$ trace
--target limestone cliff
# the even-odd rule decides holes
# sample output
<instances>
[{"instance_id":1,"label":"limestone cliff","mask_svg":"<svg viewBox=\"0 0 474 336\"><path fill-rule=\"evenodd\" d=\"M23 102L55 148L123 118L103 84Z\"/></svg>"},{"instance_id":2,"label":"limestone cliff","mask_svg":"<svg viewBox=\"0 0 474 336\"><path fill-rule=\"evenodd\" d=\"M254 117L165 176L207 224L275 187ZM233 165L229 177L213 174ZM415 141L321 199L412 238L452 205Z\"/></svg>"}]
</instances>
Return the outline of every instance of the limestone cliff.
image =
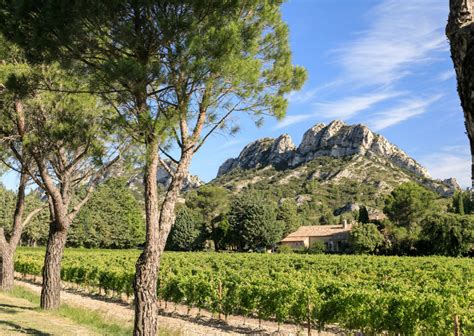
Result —
<instances>
[{"instance_id":1,"label":"limestone cliff","mask_svg":"<svg viewBox=\"0 0 474 336\"><path fill-rule=\"evenodd\" d=\"M276 139L268 138L257 140L246 146L237 158L228 160L219 168L218 176L225 174L236 168L246 169L259 168L271 165L277 168L295 168L318 157L325 156L339 158L357 155L370 157L374 156L384 158L399 167L424 178L431 178L426 169L405 153L382 136L373 132L367 127L363 125L346 125L343 121L336 120L327 125L319 123L306 131L300 144L296 149L289 135L285 134Z\"/></svg>"}]
</instances>

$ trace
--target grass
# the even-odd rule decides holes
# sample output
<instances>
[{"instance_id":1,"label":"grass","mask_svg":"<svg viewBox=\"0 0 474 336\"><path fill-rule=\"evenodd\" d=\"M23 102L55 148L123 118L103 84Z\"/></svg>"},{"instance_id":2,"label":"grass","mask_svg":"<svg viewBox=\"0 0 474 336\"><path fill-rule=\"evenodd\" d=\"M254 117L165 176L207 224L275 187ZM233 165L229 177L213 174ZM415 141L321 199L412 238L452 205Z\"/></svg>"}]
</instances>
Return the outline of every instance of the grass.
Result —
<instances>
[{"instance_id":1,"label":"grass","mask_svg":"<svg viewBox=\"0 0 474 336\"><path fill-rule=\"evenodd\" d=\"M131 335L133 331L132 325L118 325L118 324L106 321L104 317L100 313L81 308L74 307L63 303L59 309L52 311L48 311L48 313L67 318L80 325L86 326L103 335ZM40 299L39 295L31 291L20 286L15 286L13 290L7 294L14 297L25 299L39 307ZM178 336L182 334L178 331L174 331L166 328L160 327L159 336Z\"/></svg>"}]
</instances>

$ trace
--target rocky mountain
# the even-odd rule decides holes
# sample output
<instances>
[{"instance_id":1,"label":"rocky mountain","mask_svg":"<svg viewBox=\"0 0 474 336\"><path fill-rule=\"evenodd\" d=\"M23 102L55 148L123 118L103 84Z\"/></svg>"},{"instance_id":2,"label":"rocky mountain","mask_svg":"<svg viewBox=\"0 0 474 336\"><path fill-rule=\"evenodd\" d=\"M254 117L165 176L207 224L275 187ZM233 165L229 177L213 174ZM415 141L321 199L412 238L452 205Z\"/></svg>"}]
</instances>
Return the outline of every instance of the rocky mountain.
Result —
<instances>
[{"instance_id":1,"label":"rocky mountain","mask_svg":"<svg viewBox=\"0 0 474 336\"><path fill-rule=\"evenodd\" d=\"M282 176L283 181L288 180L288 176L304 176L308 179L313 179L327 183L348 180L372 184L381 192L389 192L396 185L409 180L414 180L439 193L444 196L451 195L459 186L454 178L443 181L431 179L427 170L402 150L389 142L385 137L371 131L366 125L348 125L336 119L327 125L321 123L317 124L305 132L301 143L296 147L289 135L284 134L275 139L269 138L259 139L245 146L237 158L228 159L219 167L217 180L229 180L225 176L237 171L255 171L253 180L260 175L257 171L271 168L277 172L285 172ZM314 160L326 163L311 172L307 165L315 166ZM317 160L322 158L338 160L338 164L331 164L330 160ZM339 166L336 170L328 166Z\"/></svg>"},{"instance_id":2,"label":"rocky mountain","mask_svg":"<svg viewBox=\"0 0 474 336\"><path fill-rule=\"evenodd\" d=\"M305 132L301 143L297 148L288 134L281 135L277 139L267 138L256 140L245 147L237 158L228 159L219 167L218 176L225 174L236 168L258 168L270 165L279 168L293 168L310 161L317 157L325 156L339 158L355 155L378 156L387 159L399 167L426 178L430 178L428 171L405 153L382 136L373 132L364 125L348 125L341 121L336 120L327 125L321 123L317 124Z\"/></svg>"},{"instance_id":3,"label":"rocky mountain","mask_svg":"<svg viewBox=\"0 0 474 336\"><path fill-rule=\"evenodd\" d=\"M182 191L186 191L191 189L195 189L204 184L204 183L197 175L192 175L188 173L185 178L183 184ZM168 188L171 182L171 176L164 168L160 166L157 172L157 182L160 186L164 188ZM166 162L173 172L176 170L176 164L170 160L166 160Z\"/></svg>"},{"instance_id":4,"label":"rocky mountain","mask_svg":"<svg viewBox=\"0 0 474 336\"><path fill-rule=\"evenodd\" d=\"M143 172L141 168L131 168L118 164L111 170L110 174L111 176L120 177L124 177L128 180L128 184L131 189L136 191L141 192L143 188ZM199 187L205 183L196 175L192 175L188 173L184 180L182 191L184 192ZM169 173L161 166L159 166L157 172L157 182L158 186L162 189L166 189L170 185L171 181L171 177ZM176 164L169 160L164 160L172 170L176 170Z\"/></svg>"}]
</instances>

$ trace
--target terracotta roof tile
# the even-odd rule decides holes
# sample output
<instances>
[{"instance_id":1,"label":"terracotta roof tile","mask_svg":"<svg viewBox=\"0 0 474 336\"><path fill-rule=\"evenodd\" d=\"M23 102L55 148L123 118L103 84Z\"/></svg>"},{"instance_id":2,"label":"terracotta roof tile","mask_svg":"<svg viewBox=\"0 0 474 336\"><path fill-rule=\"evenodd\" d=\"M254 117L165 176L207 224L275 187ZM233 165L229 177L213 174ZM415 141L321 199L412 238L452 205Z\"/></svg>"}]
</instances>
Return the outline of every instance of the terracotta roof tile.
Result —
<instances>
[{"instance_id":1,"label":"terracotta roof tile","mask_svg":"<svg viewBox=\"0 0 474 336\"><path fill-rule=\"evenodd\" d=\"M299 238L303 239L305 237L318 237L331 236L335 235L344 234L350 232L352 228L352 224L348 224L344 229L342 225L326 225L304 226L300 227L298 230L288 235L285 239L290 238Z\"/></svg>"},{"instance_id":2,"label":"terracotta roof tile","mask_svg":"<svg viewBox=\"0 0 474 336\"><path fill-rule=\"evenodd\" d=\"M281 240L281 242L296 242L300 241L302 242L308 238L309 237L295 237L287 236L287 237Z\"/></svg>"}]
</instances>

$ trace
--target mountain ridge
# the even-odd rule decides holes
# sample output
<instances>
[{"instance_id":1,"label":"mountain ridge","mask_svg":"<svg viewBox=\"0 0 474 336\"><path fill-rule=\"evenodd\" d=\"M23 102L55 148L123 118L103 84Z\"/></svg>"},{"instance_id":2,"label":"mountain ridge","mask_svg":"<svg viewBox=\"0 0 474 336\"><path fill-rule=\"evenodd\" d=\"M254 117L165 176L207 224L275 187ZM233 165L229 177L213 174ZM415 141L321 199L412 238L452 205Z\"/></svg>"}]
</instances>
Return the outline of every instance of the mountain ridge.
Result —
<instances>
[{"instance_id":1,"label":"mountain ridge","mask_svg":"<svg viewBox=\"0 0 474 336\"><path fill-rule=\"evenodd\" d=\"M433 179L425 168L401 149L388 141L385 137L372 131L364 124L349 125L339 120L334 120L327 125L319 123L310 128L304 133L301 143L297 147L288 134L283 134L276 138L262 138L247 144L236 158L227 159L219 168L216 179L220 179L235 170L241 170L245 171L270 167L280 170L299 170L309 163L318 158L350 159L355 162L359 161L363 158L363 162L371 162L379 166L392 166L392 170L398 170L407 172L402 174L404 179L412 179L444 196L449 196L460 188L454 177L444 180ZM337 179L344 177L354 178L363 182L371 178L367 176L363 178L356 174L368 174L364 172L357 172L348 167L330 176L322 172L322 180ZM377 182L384 184L383 180Z\"/></svg>"},{"instance_id":2,"label":"mountain ridge","mask_svg":"<svg viewBox=\"0 0 474 336\"><path fill-rule=\"evenodd\" d=\"M317 157L326 156L339 158L357 154L369 156L374 155L383 157L400 167L425 178L431 178L427 170L402 150L381 135L373 132L364 124L349 125L339 120L335 120L327 125L318 123L306 131L300 144L297 148L288 134L283 134L276 138L263 138L254 141L245 146L237 158L231 158L227 160L219 167L217 176L223 175L236 168L246 169L263 167L269 165L276 167L295 168Z\"/></svg>"}]
</instances>

